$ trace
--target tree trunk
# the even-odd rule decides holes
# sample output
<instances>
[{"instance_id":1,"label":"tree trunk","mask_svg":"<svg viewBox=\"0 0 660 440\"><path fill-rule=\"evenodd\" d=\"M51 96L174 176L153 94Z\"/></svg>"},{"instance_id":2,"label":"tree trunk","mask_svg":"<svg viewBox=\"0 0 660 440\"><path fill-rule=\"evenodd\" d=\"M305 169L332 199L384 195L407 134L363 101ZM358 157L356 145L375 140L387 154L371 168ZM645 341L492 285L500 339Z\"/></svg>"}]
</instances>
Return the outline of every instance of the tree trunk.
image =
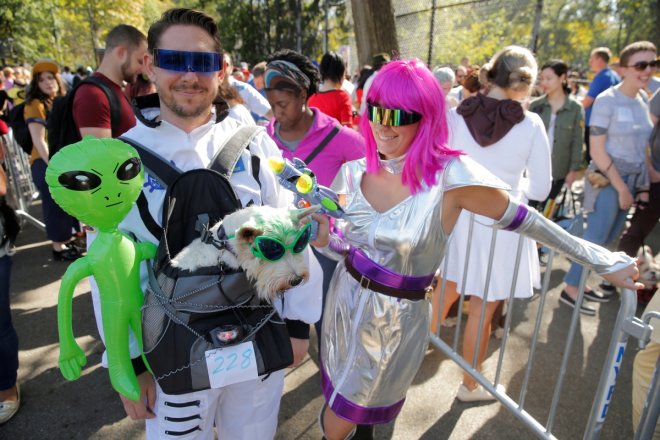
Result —
<instances>
[{"instance_id":1,"label":"tree trunk","mask_svg":"<svg viewBox=\"0 0 660 440\"><path fill-rule=\"evenodd\" d=\"M538 41L542 16L543 8L543 0L537 0L536 5L535 12L534 21L531 40L530 49L533 54L537 52Z\"/></svg>"},{"instance_id":2,"label":"tree trunk","mask_svg":"<svg viewBox=\"0 0 660 440\"><path fill-rule=\"evenodd\" d=\"M87 2L87 8L90 30L90 34L92 46L92 51L94 55L93 58L96 63L95 67L98 67L99 63L99 58L96 50L99 46L97 39L97 27L95 19L93 7L89 0Z\"/></svg>"},{"instance_id":3,"label":"tree trunk","mask_svg":"<svg viewBox=\"0 0 660 440\"><path fill-rule=\"evenodd\" d=\"M656 6L651 8L656 11L655 13L655 18L654 20L655 26L653 26L653 30L650 36L653 39L651 40L656 46L660 46L660 0L655 1ZM650 4L653 5L653 3Z\"/></svg>"},{"instance_id":4,"label":"tree trunk","mask_svg":"<svg viewBox=\"0 0 660 440\"><path fill-rule=\"evenodd\" d=\"M391 56L393 52L398 53L399 48L394 17L394 11L391 0L351 0L355 34L359 64L362 65L371 63L373 55L384 52Z\"/></svg>"}]
</instances>

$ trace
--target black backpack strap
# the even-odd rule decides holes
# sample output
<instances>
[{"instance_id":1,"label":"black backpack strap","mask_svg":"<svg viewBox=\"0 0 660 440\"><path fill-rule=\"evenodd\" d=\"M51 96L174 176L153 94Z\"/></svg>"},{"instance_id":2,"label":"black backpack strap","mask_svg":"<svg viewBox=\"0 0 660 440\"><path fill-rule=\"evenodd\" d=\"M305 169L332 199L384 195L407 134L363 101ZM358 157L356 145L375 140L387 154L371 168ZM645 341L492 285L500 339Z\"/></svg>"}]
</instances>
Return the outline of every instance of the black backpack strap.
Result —
<instances>
[{"instance_id":1,"label":"black backpack strap","mask_svg":"<svg viewBox=\"0 0 660 440\"><path fill-rule=\"evenodd\" d=\"M336 125L328 134L319 144L304 160L305 164L309 166L310 162L314 160L314 159L327 145L339 132L341 127Z\"/></svg>"},{"instance_id":2,"label":"black backpack strap","mask_svg":"<svg viewBox=\"0 0 660 440\"><path fill-rule=\"evenodd\" d=\"M140 216L145 226L150 233L159 241L161 240L163 232L162 228L155 220L149 211L148 202L144 193L144 191L141 191L136 202Z\"/></svg>"},{"instance_id":3,"label":"black backpack strap","mask_svg":"<svg viewBox=\"0 0 660 440\"><path fill-rule=\"evenodd\" d=\"M261 188L261 184L259 176L260 168L260 158L256 155L252 155L251 157L252 167L252 171L253 177L257 182L260 188Z\"/></svg>"},{"instance_id":4,"label":"black backpack strap","mask_svg":"<svg viewBox=\"0 0 660 440\"><path fill-rule=\"evenodd\" d=\"M136 141L125 137L119 137L118 139L129 144L137 150L144 166L148 170L150 175L155 178L162 187L166 188L173 183L176 178L181 174L180 170L160 156L154 153ZM156 222L150 212L144 191L142 191L138 197L136 203L141 218L145 226L154 237L160 241L163 233L162 227Z\"/></svg>"},{"instance_id":5,"label":"black backpack strap","mask_svg":"<svg viewBox=\"0 0 660 440\"><path fill-rule=\"evenodd\" d=\"M171 185L174 181L182 172L171 163L147 148L135 140L122 136L121 135L118 139L134 147L138 152L144 166L163 188L166 188Z\"/></svg>"},{"instance_id":6,"label":"black backpack strap","mask_svg":"<svg viewBox=\"0 0 660 440\"><path fill-rule=\"evenodd\" d=\"M257 134L264 130L258 126L242 126L224 143L209 165L208 168L218 172L229 180L242 153L252 141Z\"/></svg>"},{"instance_id":7,"label":"black backpack strap","mask_svg":"<svg viewBox=\"0 0 660 440\"><path fill-rule=\"evenodd\" d=\"M93 76L89 76L76 85L76 88L83 84L92 84L100 88L105 94L108 100L110 109L111 119L111 130L116 131L119 126L121 114L121 104L118 97L105 80L99 77Z\"/></svg>"},{"instance_id":8,"label":"black backpack strap","mask_svg":"<svg viewBox=\"0 0 660 440\"><path fill-rule=\"evenodd\" d=\"M160 108L160 99L157 93L134 97L131 103L134 114L137 120L138 120L146 126L150 128L154 128L160 126L161 122L157 120L157 116L152 119L147 119L142 112L143 109L150 108Z\"/></svg>"}]
</instances>

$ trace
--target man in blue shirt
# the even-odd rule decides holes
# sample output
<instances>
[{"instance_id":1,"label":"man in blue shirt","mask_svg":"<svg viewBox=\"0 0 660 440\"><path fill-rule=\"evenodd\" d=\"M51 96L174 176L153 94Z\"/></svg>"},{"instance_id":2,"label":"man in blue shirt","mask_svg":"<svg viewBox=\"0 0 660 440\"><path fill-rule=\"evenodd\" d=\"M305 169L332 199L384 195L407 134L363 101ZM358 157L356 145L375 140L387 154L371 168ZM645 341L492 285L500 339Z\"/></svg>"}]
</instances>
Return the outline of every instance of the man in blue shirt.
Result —
<instances>
[{"instance_id":1,"label":"man in blue shirt","mask_svg":"<svg viewBox=\"0 0 660 440\"><path fill-rule=\"evenodd\" d=\"M589 62L590 68L595 74L588 91L587 96L583 97L582 104L585 110L585 132L586 158L587 164L591 159L589 148L589 127L592 105L598 95L612 86L620 83L620 78L618 74L608 67L611 56L611 52L609 48L605 47L599 47L592 50L590 55Z\"/></svg>"}]
</instances>

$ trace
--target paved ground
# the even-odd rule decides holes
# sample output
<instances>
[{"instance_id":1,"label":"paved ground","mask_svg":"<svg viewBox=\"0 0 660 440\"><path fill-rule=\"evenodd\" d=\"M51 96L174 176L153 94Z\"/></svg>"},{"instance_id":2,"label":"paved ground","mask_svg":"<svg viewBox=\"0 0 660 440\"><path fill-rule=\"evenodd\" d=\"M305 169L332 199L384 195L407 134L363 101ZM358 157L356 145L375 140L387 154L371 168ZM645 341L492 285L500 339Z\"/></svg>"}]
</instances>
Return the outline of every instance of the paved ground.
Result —
<instances>
[{"instance_id":1,"label":"paved ground","mask_svg":"<svg viewBox=\"0 0 660 440\"><path fill-rule=\"evenodd\" d=\"M20 365L19 377L23 392L23 406L15 418L0 428L0 439L144 439L142 422L134 422L125 417L118 398L110 386L106 372L99 364L102 348L94 322L88 283L80 283L74 298L74 333L88 355L88 364L82 377L73 383L65 381L57 368L58 345L56 322L56 303L60 277L66 269L66 264L53 262L43 233L28 224L20 236L12 276L12 297L13 317L20 339ZM534 435L498 403L464 404L454 399L461 374L457 366L437 350L430 350L416 378L400 417L394 423L376 427L376 439L532 439ZM609 303L596 306L597 317L585 317L580 321L578 337L573 345L567 380L552 431L559 439L574 439L582 437L608 342L610 329L618 310L618 298ZM543 315L542 330L525 408L545 424L570 320L570 310L557 301L561 276L567 263L562 260L557 263L552 275L552 286ZM314 348L301 367L288 371L280 416L278 439L320 439L315 417L322 402L315 352ZM513 308L513 327L507 348L501 381L517 399L528 358L529 341L539 301L538 297L528 301L518 301ZM632 359L637 350L635 340L630 340L602 437L614 440L631 438L631 378ZM485 370L491 378L499 351L498 342L492 338ZM452 343L454 329L443 331L442 338Z\"/></svg>"}]
</instances>

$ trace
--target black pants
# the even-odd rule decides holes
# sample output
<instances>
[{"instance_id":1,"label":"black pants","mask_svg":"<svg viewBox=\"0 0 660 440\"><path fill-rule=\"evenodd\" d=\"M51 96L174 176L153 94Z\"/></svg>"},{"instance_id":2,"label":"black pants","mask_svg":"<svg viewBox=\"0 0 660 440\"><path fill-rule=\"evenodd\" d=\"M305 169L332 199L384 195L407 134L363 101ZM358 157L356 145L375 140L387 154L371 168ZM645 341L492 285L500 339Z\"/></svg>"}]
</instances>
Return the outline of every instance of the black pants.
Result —
<instances>
[{"instance_id":1,"label":"black pants","mask_svg":"<svg viewBox=\"0 0 660 440\"><path fill-rule=\"evenodd\" d=\"M12 323L10 305L10 273L12 261L10 256L6 255L0 258L0 391L4 391L10 389L16 384L17 374L19 363L18 355L19 347L17 334Z\"/></svg>"},{"instance_id":2,"label":"black pants","mask_svg":"<svg viewBox=\"0 0 660 440\"><path fill-rule=\"evenodd\" d=\"M643 245L645 239L657 224L660 217L660 182L650 184L649 204L642 206L638 205L633 216L630 225L621 238L617 249L632 257L636 257L638 249Z\"/></svg>"},{"instance_id":3,"label":"black pants","mask_svg":"<svg viewBox=\"0 0 660 440\"><path fill-rule=\"evenodd\" d=\"M588 166L591 160L590 149L590 143L589 145L590 138L589 127L585 126L584 136L585 144L585 162Z\"/></svg>"},{"instance_id":4,"label":"black pants","mask_svg":"<svg viewBox=\"0 0 660 440\"><path fill-rule=\"evenodd\" d=\"M36 159L31 166L31 171L34 183L40 193L41 198L44 221L46 228L46 234L48 239L54 242L68 242L71 238L74 232L80 230L79 222L73 217L67 213L53 200L47 183L45 177L47 165L42 159Z\"/></svg>"}]
</instances>

